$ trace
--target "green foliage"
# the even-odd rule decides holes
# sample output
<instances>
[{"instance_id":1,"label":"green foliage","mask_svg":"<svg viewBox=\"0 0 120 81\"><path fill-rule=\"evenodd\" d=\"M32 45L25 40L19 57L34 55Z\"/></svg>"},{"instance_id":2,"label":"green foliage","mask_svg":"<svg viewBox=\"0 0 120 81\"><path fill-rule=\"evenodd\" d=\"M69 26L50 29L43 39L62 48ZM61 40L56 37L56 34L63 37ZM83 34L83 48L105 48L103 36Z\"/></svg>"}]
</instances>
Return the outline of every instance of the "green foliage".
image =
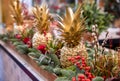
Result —
<instances>
[{"instance_id":1,"label":"green foliage","mask_svg":"<svg viewBox=\"0 0 120 81\"><path fill-rule=\"evenodd\" d=\"M95 79L94 77L92 81L103 81L105 80L101 77L95 77Z\"/></svg>"},{"instance_id":2,"label":"green foliage","mask_svg":"<svg viewBox=\"0 0 120 81\"><path fill-rule=\"evenodd\" d=\"M44 66L44 70L48 70L46 71L53 73L53 67L49 66Z\"/></svg>"},{"instance_id":3,"label":"green foliage","mask_svg":"<svg viewBox=\"0 0 120 81\"><path fill-rule=\"evenodd\" d=\"M41 54L37 49L33 48L30 48L28 49L29 51L28 55L34 58L38 59L41 55Z\"/></svg>"},{"instance_id":4,"label":"green foliage","mask_svg":"<svg viewBox=\"0 0 120 81\"><path fill-rule=\"evenodd\" d=\"M24 45L20 44L22 45L17 45L16 48L21 54L28 54L29 50L28 52L28 48L27 45Z\"/></svg>"},{"instance_id":5,"label":"green foliage","mask_svg":"<svg viewBox=\"0 0 120 81\"><path fill-rule=\"evenodd\" d=\"M93 25L97 24L98 26L99 33L100 33L108 27L110 23L113 18L113 16L112 15L107 13L108 12L101 12L100 9L99 10L96 4L96 3L91 4L93 3L89 4L91 3L85 3L83 6L83 17L87 17L86 20L86 22L85 23L88 30L89 31L91 32L92 30L92 25Z\"/></svg>"},{"instance_id":6,"label":"green foliage","mask_svg":"<svg viewBox=\"0 0 120 81\"><path fill-rule=\"evenodd\" d=\"M63 44L61 40L55 40L57 39L50 41L47 45L47 47L48 51L52 54L53 53L54 54L60 49L63 47Z\"/></svg>"},{"instance_id":7,"label":"green foliage","mask_svg":"<svg viewBox=\"0 0 120 81\"><path fill-rule=\"evenodd\" d=\"M53 72L57 75L62 75L61 70L61 68L57 67L53 69Z\"/></svg>"},{"instance_id":8,"label":"green foliage","mask_svg":"<svg viewBox=\"0 0 120 81\"><path fill-rule=\"evenodd\" d=\"M75 71L63 69L61 71L62 76L67 77L70 81L72 77L75 76Z\"/></svg>"},{"instance_id":9,"label":"green foliage","mask_svg":"<svg viewBox=\"0 0 120 81\"><path fill-rule=\"evenodd\" d=\"M20 41L17 41L13 42L13 45L16 46L20 45L24 45L24 43Z\"/></svg>"},{"instance_id":10,"label":"green foliage","mask_svg":"<svg viewBox=\"0 0 120 81\"><path fill-rule=\"evenodd\" d=\"M30 52L29 51L28 55L35 58L39 58L41 54L40 53Z\"/></svg>"},{"instance_id":11,"label":"green foliage","mask_svg":"<svg viewBox=\"0 0 120 81\"><path fill-rule=\"evenodd\" d=\"M51 60L51 61L55 62L54 63L55 68L56 66L60 66L60 61L57 56L58 55L52 54L47 54L47 55Z\"/></svg>"},{"instance_id":12,"label":"green foliage","mask_svg":"<svg viewBox=\"0 0 120 81\"><path fill-rule=\"evenodd\" d=\"M9 40L13 43L19 41L18 39L12 38Z\"/></svg>"},{"instance_id":13,"label":"green foliage","mask_svg":"<svg viewBox=\"0 0 120 81\"><path fill-rule=\"evenodd\" d=\"M71 70L61 69L60 72L61 70L62 77L58 77L55 81L71 81L71 79L74 75L75 77L75 72Z\"/></svg>"},{"instance_id":14,"label":"green foliage","mask_svg":"<svg viewBox=\"0 0 120 81\"><path fill-rule=\"evenodd\" d=\"M41 54L39 58L37 60L38 64L41 65L48 65L50 63L50 59L46 56L42 54Z\"/></svg>"},{"instance_id":15,"label":"green foliage","mask_svg":"<svg viewBox=\"0 0 120 81\"><path fill-rule=\"evenodd\" d=\"M58 78L54 81L72 81L67 79L69 78L65 77L56 77Z\"/></svg>"},{"instance_id":16,"label":"green foliage","mask_svg":"<svg viewBox=\"0 0 120 81\"><path fill-rule=\"evenodd\" d=\"M34 34L34 30L33 32L34 29L32 28L28 28L30 29L26 28L24 32L23 31L22 36L23 38L27 37L32 38Z\"/></svg>"},{"instance_id":17,"label":"green foliage","mask_svg":"<svg viewBox=\"0 0 120 81\"><path fill-rule=\"evenodd\" d=\"M0 34L0 39L4 41L4 42L8 42L9 40L9 34L2 34L1 36Z\"/></svg>"}]
</instances>

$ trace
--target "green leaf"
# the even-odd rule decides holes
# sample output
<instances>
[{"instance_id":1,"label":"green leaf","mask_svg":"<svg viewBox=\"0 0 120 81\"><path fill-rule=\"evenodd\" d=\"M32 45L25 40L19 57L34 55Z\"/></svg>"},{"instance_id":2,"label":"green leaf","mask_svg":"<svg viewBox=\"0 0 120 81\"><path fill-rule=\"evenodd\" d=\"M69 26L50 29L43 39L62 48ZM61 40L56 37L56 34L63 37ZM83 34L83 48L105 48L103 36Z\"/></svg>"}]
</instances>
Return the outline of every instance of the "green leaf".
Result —
<instances>
[{"instance_id":1,"label":"green leaf","mask_svg":"<svg viewBox=\"0 0 120 81\"><path fill-rule=\"evenodd\" d=\"M17 45L16 48L18 51L23 53L24 54L28 54L28 49L27 45Z\"/></svg>"},{"instance_id":2,"label":"green leaf","mask_svg":"<svg viewBox=\"0 0 120 81\"><path fill-rule=\"evenodd\" d=\"M34 52L30 52L27 54L33 57L38 58L40 57L40 54Z\"/></svg>"},{"instance_id":3,"label":"green leaf","mask_svg":"<svg viewBox=\"0 0 120 81\"><path fill-rule=\"evenodd\" d=\"M61 75L61 68L57 67L53 69L53 72L58 75Z\"/></svg>"},{"instance_id":4,"label":"green leaf","mask_svg":"<svg viewBox=\"0 0 120 81\"><path fill-rule=\"evenodd\" d=\"M3 37L3 39L2 40L6 42L10 39L7 37Z\"/></svg>"},{"instance_id":5,"label":"green leaf","mask_svg":"<svg viewBox=\"0 0 120 81\"><path fill-rule=\"evenodd\" d=\"M47 54L48 57L51 58L52 62L53 61L55 65L56 68L56 66L60 66L60 61L57 56L58 55L52 54Z\"/></svg>"},{"instance_id":6,"label":"green leaf","mask_svg":"<svg viewBox=\"0 0 120 81\"><path fill-rule=\"evenodd\" d=\"M93 77L92 81L103 81L105 80L101 77L98 76L94 78Z\"/></svg>"},{"instance_id":7,"label":"green leaf","mask_svg":"<svg viewBox=\"0 0 120 81\"><path fill-rule=\"evenodd\" d=\"M40 66L41 65L48 65L49 64L49 60L46 56L41 54L38 60L40 61L38 62Z\"/></svg>"},{"instance_id":8,"label":"green leaf","mask_svg":"<svg viewBox=\"0 0 120 81\"><path fill-rule=\"evenodd\" d=\"M12 42L15 42L20 40L13 38L9 40Z\"/></svg>"},{"instance_id":9,"label":"green leaf","mask_svg":"<svg viewBox=\"0 0 120 81\"><path fill-rule=\"evenodd\" d=\"M27 49L31 52L39 52L37 49L33 48L32 48Z\"/></svg>"},{"instance_id":10,"label":"green leaf","mask_svg":"<svg viewBox=\"0 0 120 81\"><path fill-rule=\"evenodd\" d=\"M53 73L53 67L49 66L46 66L45 65L44 70L48 70L46 71Z\"/></svg>"},{"instance_id":11,"label":"green leaf","mask_svg":"<svg viewBox=\"0 0 120 81\"><path fill-rule=\"evenodd\" d=\"M61 70L62 76L67 77L69 78L67 79L71 79L74 75L75 77L75 72L71 70L67 70L63 69Z\"/></svg>"},{"instance_id":12,"label":"green leaf","mask_svg":"<svg viewBox=\"0 0 120 81\"><path fill-rule=\"evenodd\" d=\"M14 46L21 45L23 45L23 43L18 41L17 41L13 43Z\"/></svg>"},{"instance_id":13,"label":"green leaf","mask_svg":"<svg viewBox=\"0 0 120 81\"><path fill-rule=\"evenodd\" d=\"M58 78L54 81L72 81L67 79L69 78L65 77L56 77Z\"/></svg>"}]
</instances>

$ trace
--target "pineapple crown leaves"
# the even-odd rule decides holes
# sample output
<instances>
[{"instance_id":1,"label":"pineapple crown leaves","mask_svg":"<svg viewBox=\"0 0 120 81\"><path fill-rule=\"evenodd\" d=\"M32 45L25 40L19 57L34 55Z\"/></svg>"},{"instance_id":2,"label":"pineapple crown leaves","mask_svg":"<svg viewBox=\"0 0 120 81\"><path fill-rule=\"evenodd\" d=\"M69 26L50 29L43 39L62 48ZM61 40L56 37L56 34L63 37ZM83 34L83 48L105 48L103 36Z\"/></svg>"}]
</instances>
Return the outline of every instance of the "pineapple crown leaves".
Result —
<instances>
[{"instance_id":1,"label":"pineapple crown leaves","mask_svg":"<svg viewBox=\"0 0 120 81\"><path fill-rule=\"evenodd\" d=\"M52 17L50 16L48 7L45 3L43 4L42 2L41 6L35 6L35 7L33 11L34 17L35 15L36 26L39 32L42 33L45 31L48 31L49 30L50 22L52 21Z\"/></svg>"},{"instance_id":2,"label":"pineapple crown leaves","mask_svg":"<svg viewBox=\"0 0 120 81\"><path fill-rule=\"evenodd\" d=\"M60 20L61 21L58 21L59 24L58 25L60 29L61 34L62 32L61 36L62 36L64 41L68 47L73 47L78 45L82 36L83 32L85 31L85 27L84 24L85 18L82 19L81 17L80 19L81 13L82 15L81 10L81 6L79 6L75 12L74 14L72 10L70 7L67 7L66 9L66 13L63 18L59 16L58 16Z\"/></svg>"},{"instance_id":3,"label":"pineapple crown leaves","mask_svg":"<svg viewBox=\"0 0 120 81\"><path fill-rule=\"evenodd\" d=\"M11 6L12 16L13 18L17 24L18 25L22 25L23 23L23 18L22 11L22 7L19 0L12 0L11 3L10 8Z\"/></svg>"}]
</instances>

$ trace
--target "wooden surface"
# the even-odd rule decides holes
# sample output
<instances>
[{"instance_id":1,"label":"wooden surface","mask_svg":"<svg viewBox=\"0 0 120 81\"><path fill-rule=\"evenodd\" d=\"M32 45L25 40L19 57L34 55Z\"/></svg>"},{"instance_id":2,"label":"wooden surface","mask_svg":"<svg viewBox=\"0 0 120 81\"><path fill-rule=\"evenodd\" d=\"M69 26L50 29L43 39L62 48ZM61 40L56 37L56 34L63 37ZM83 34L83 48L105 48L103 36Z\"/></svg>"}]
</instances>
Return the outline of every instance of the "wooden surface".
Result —
<instances>
[{"instance_id":1,"label":"wooden surface","mask_svg":"<svg viewBox=\"0 0 120 81\"><path fill-rule=\"evenodd\" d=\"M10 74L14 74L14 80L4 80L6 81L22 81L24 80L23 79L21 80L20 78L24 78L21 76L21 74L27 78L28 79L26 79L23 81L53 81L57 78L56 77L55 75L48 72L40 68L32 59L27 56L22 54L18 54L17 52L13 50L13 48L8 46L8 45L1 41L0 42L0 50L1 48L0 53L1 56L2 54L2 58L6 60L2 62L4 63L2 64L6 67L5 69L7 70L4 70L4 75L6 71L7 74L4 76L7 76L8 79L12 79L12 75L11 77ZM11 71L10 67L13 68L14 68L14 71L13 69ZM30 79L35 79L35 78L39 80L32 80ZM20 80L17 80L18 78L19 76L19 79ZM17 77L16 80L15 79L15 77ZM17 68L16 70L15 67Z\"/></svg>"}]
</instances>

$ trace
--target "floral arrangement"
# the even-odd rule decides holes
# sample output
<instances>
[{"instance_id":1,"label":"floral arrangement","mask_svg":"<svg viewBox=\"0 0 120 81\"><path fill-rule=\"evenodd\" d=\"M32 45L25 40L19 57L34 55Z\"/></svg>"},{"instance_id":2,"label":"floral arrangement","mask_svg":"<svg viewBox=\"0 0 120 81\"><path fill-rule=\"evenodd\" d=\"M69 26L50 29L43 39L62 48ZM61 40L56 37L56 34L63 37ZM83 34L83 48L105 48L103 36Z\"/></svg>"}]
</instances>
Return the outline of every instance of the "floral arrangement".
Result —
<instances>
[{"instance_id":1,"label":"floral arrangement","mask_svg":"<svg viewBox=\"0 0 120 81\"><path fill-rule=\"evenodd\" d=\"M54 38L52 34L49 32L50 24L54 21L49 14L49 10L46 4L43 4L40 6L35 7L35 10L33 10L35 18L34 18L36 22L35 25L36 30L30 29L32 30L28 30L25 34L20 33L16 34L12 33L11 34L7 33L2 35L0 35L0 39L6 42L12 43L15 47L20 53L28 55L29 57L37 62L40 67L48 71L57 75L58 76L56 80L54 81L114 81L115 79L119 79L120 70L119 69L119 63L118 52L112 52L111 50L107 51L104 47L106 41L107 39L107 34L105 40L102 45L103 47L100 47L98 43L98 35L96 31L96 26L92 26L92 33L94 40L92 44L93 45L88 46L88 43L86 46L85 44L82 40L83 38L83 34L86 30L84 23L85 23L85 18L78 18L81 16L82 6L79 6L75 12L73 13L72 9L69 7L66 8L66 12L64 16L62 17L59 16L59 20L55 20L59 23L57 25L61 33L60 38ZM42 40L46 40L43 43ZM50 39L48 38L50 35ZM46 35L49 34L49 36ZM37 41L35 42L32 41Z\"/></svg>"}]
</instances>

